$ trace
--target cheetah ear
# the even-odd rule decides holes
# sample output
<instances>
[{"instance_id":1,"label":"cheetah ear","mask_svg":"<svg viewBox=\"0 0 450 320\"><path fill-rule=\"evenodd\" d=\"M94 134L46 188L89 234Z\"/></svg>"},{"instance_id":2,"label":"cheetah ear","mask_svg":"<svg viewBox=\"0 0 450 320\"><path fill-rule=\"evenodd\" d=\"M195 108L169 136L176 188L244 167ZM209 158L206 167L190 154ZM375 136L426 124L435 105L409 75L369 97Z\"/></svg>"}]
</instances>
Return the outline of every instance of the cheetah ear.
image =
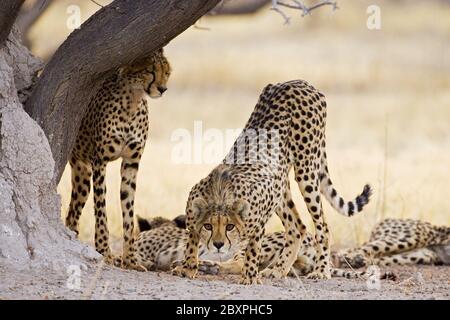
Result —
<instances>
[{"instance_id":1,"label":"cheetah ear","mask_svg":"<svg viewBox=\"0 0 450 320\"><path fill-rule=\"evenodd\" d=\"M205 200L201 198L197 198L193 200L192 205L192 210L195 230L190 230L193 231L199 232L199 231L202 227L203 221L205 220L207 212L206 210L207 206L207 204Z\"/></svg>"},{"instance_id":2,"label":"cheetah ear","mask_svg":"<svg viewBox=\"0 0 450 320\"><path fill-rule=\"evenodd\" d=\"M197 219L204 215L207 205L206 201L202 198L197 198L193 200L192 205L192 210L195 218Z\"/></svg>"},{"instance_id":3,"label":"cheetah ear","mask_svg":"<svg viewBox=\"0 0 450 320\"><path fill-rule=\"evenodd\" d=\"M129 67L124 66L117 68L117 76L119 80L123 77L124 77L127 72L128 74L129 68Z\"/></svg>"},{"instance_id":4,"label":"cheetah ear","mask_svg":"<svg viewBox=\"0 0 450 320\"><path fill-rule=\"evenodd\" d=\"M151 223L146 219L139 216L139 215L135 216L137 217L138 227L138 231L139 233L145 231L152 229Z\"/></svg>"},{"instance_id":5,"label":"cheetah ear","mask_svg":"<svg viewBox=\"0 0 450 320\"><path fill-rule=\"evenodd\" d=\"M180 215L173 219L173 220L177 227L182 229L186 229L186 215Z\"/></svg>"},{"instance_id":6,"label":"cheetah ear","mask_svg":"<svg viewBox=\"0 0 450 320\"><path fill-rule=\"evenodd\" d=\"M246 220L246 217L247 219L250 208L250 206L248 202L242 199L238 199L233 203L232 208L233 213L242 220Z\"/></svg>"}]
</instances>

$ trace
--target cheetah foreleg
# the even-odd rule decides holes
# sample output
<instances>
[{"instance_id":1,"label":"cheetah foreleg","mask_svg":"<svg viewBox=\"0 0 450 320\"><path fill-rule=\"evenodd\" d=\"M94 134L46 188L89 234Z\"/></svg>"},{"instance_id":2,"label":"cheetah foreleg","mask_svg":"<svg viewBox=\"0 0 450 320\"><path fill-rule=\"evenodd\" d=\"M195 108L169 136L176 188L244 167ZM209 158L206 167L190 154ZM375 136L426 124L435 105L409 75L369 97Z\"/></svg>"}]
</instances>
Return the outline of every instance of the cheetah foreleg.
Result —
<instances>
[{"instance_id":1,"label":"cheetah foreleg","mask_svg":"<svg viewBox=\"0 0 450 320\"><path fill-rule=\"evenodd\" d=\"M136 264L136 260L134 257L133 248L134 236L133 238L134 220L133 221L134 213L134 203L136 187L136 183L140 157L132 160L127 159L123 159L121 167L121 188L120 193L123 222L124 237L123 241L123 262L126 268L127 267L142 269Z\"/></svg>"},{"instance_id":2,"label":"cheetah foreleg","mask_svg":"<svg viewBox=\"0 0 450 320\"><path fill-rule=\"evenodd\" d=\"M172 269L172 273L179 276L191 278L192 279L196 277L198 270L198 262L199 240L199 236L198 232L194 231L190 231L188 241L186 245L185 254L185 258L181 265L179 265Z\"/></svg>"},{"instance_id":3,"label":"cheetah foreleg","mask_svg":"<svg viewBox=\"0 0 450 320\"><path fill-rule=\"evenodd\" d=\"M259 269L258 265L259 261L261 246L261 240L263 235L263 231L259 230L255 232L254 237L250 238L245 252L244 265L241 272L241 278L239 283L245 285L258 284L262 284L258 273Z\"/></svg>"},{"instance_id":4,"label":"cheetah foreleg","mask_svg":"<svg viewBox=\"0 0 450 320\"><path fill-rule=\"evenodd\" d=\"M105 178L106 174L106 163L99 160L95 160L93 167L93 175L94 197L95 219L95 246L97 251L101 254L106 257L110 257L111 253L109 245L109 232L107 224L106 205L105 199L106 197L106 182Z\"/></svg>"}]
</instances>

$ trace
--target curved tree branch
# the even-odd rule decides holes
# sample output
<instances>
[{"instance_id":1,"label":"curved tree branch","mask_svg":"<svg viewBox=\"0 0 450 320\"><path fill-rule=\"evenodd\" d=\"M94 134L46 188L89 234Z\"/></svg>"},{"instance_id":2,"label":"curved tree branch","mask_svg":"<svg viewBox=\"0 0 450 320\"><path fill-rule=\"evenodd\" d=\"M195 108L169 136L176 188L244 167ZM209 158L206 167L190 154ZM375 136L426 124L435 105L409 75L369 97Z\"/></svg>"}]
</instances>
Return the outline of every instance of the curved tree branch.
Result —
<instances>
[{"instance_id":1,"label":"curved tree branch","mask_svg":"<svg viewBox=\"0 0 450 320\"><path fill-rule=\"evenodd\" d=\"M47 135L55 162L54 181L58 182L61 176L76 138L78 129L89 102L103 80L117 68L147 55L163 46L194 23L216 5L220 0L116 0L109 5L101 9L86 21L79 29L74 31L56 52L44 70L31 96L26 103L26 110L39 124Z\"/></svg>"},{"instance_id":2,"label":"curved tree branch","mask_svg":"<svg viewBox=\"0 0 450 320\"><path fill-rule=\"evenodd\" d=\"M3 45L4 41L8 38L9 34L24 0L2 0L2 3L0 5L0 47Z\"/></svg>"}]
</instances>

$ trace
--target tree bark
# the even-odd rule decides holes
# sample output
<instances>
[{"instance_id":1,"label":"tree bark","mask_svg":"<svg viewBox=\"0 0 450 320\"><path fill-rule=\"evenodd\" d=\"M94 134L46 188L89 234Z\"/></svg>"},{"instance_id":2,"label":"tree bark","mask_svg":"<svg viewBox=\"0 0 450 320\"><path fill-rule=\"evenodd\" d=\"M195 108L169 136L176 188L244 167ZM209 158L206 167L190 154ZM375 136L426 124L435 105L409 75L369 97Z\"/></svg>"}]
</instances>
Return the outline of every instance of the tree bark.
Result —
<instances>
[{"instance_id":1,"label":"tree bark","mask_svg":"<svg viewBox=\"0 0 450 320\"><path fill-rule=\"evenodd\" d=\"M53 180L54 164L49 144L42 130L37 124L23 109L19 93L32 86L37 71L41 69L41 62L30 53L27 48L20 44L17 28L13 28L8 38L0 49L0 276L8 277L3 268L6 267L15 269L34 270L39 266L52 266L65 272L68 265L82 263L100 258L93 248L89 248L75 240L75 235L61 224L60 203Z\"/></svg>"},{"instance_id":2,"label":"tree bark","mask_svg":"<svg viewBox=\"0 0 450 320\"><path fill-rule=\"evenodd\" d=\"M4 42L7 38L15 21L21 6L25 0L2 0L2 4L0 6L0 47L2 47Z\"/></svg>"},{"instance_id":3,"label":"tree bark","mask_svg":"<svg viewBox=\"0 0 450 320\"><path fill-rule=\"evenodd\" d=\"M90 100L104 79L117 68L147 55L166 44L218 4L219 0L116 0L109 5L101 9L84 23L80 29L74 31L56 52L44 70L24 108L43 129L49 141L55 163L53 180L58 183L70 154L83 116Z\"/></svg>"}]
</instances>

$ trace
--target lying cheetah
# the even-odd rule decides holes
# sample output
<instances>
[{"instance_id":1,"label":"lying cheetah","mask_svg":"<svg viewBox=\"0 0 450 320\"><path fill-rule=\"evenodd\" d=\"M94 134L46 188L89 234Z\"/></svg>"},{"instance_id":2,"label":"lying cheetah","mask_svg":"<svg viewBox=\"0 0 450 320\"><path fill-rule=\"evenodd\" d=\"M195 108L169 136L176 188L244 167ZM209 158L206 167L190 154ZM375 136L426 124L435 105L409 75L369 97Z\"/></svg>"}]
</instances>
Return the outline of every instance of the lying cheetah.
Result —
<instances>
[{"instance_id":1,"label":"lying cheetah","mask_svg":"<svg viewBox=\"0 0 450 320\"><path fill-rule=\"evenodd\" d=\"M121 188L120 195L122 210L124 235L123 260L124 266L133 266L131 249L133 240L133 216L134 198L136 187L136 180L140 159L143 153L148 133L148 114L147 97L156 98L161 97L166 90L166 86L171 70L170 66L161 49L146 58L122 69L107 79L89 104L88 112L84 117L70 159L70 163L72 171L72 191L71 200L65 224L72 230L78 233L79 219L90 191L90 180L93 175L95 215L95 246L97 251L105 256L107 262L114 262L109 245L109 235L105 207L106 184L105 177L107 163L122 157L121 174Z\"/></svg>"},{"instance_id":2,"label":"lying cheetah","mask_svg":"<svg viewBox=\"0 0 450 320\"><path fill-rule=\"evenodd\" d=\"M160 217L149 219L138 218L139 234L134 244L137 263L147 270L160 270L165 271L170 270L171 266L179 265L184 257L184 250L190 233L185 229L185 215L181 215L172 220ZM244 262L245 250L245 243L234 243L230 251L218 254L216 248L208 248L205 244L205 239L201 239L199 251L199 270L205 273L214 274L240 274ZM306 276L313 271L315 252L314 238L311 234L307 233L296 259L289 273L290 276ZM262 249L258 269L263 270L273 264L284 247L285 232L276 232L264 235L261 244ZM343 277L349 279L366 279L373 275L373 271L357 271L332 268L331 273L333 277ZM395 280L395 275L390 272L379 273L380 279ZM231 242L239 241L239 237L234 233L230 233Z\"/></svg>"},{"instance_id":3,"label":"lying cheetah","mask_svg":"<svg viewBox=\"0 0 450 320\"><path fill-rule=\"evenodd\" d=\"M354 201L346 202L336 192L329 177L325 147L326 104L324 95L303 80L296 80L265 87L247 124L223 162L192 188L186 205L187 226L190 231L183 264L173 270L174 274L194 278L198 269L198 250L200 234L205 231L209 233L208 244L212 243L219 251L226 245L231 246L228 234L235 229L241 240L248 240L240 281L241 285L258 283L258 264L262 240L266 223L274 211L280 217L286 232L284 246L275 265L264 270L265 275L277 278L285 277L294 263L302 241L306 236L306 228L302 222L292 200L288 176L290 169L294 169L295 177L315 226L316 252L314 270L307 277L315 279L329 279L331 275L328 230L323 214L320 194L322 193L337 211L347 217L361 211L368 202L371 194L370 186L366 185L363 191Z\"/></svg>"},{"instance_id":4,"label":"lying cheetah","mask_svg":"<svg viewBox=\"0 0 450 320\"><path fill-rule=\"evenodd\" d=\"M134 251L137 263L148 270L161 270L166 271L183 260L185 247L190 233L185 228L185 216L181 215L172 220L160 217L149 219L137 218L139 227L139 234L134 244ZM206 246L207 236L204 232L199 248L199 270L208 273L231 274L240 274L244 263L245 247L242 243L231 248L230 252L224 252L220 255L216 255L217 249ZM274 264L284 247L285 236L284 232L276 232L262 236L262 250L258 267L262 270ZM289 274L293 276L304 276L313 271L314 267L315 250L314 239L311 234L307 233ZM331 268L332 277L361 278L367 278L371 275L364 271L356 271ZM237 232L230 232L229 237L239 242ZM392 279L393 275L389 273L383 273L380 278L388 278Z\"/></svg>"},{"instance_id":5,"label":"lying cheetah","mask_svg":"<svg viewBox=\"0 0 450 320\"><path fill-rule=\"evenodd\" d=\"M407 219L385 219L374 227L370 241L359 248L336 251L332 252L333 262L332 277L366 278L370 275L366 272L343 270L339 268L350 266L354 268L359 268L375 264L384 267L391 266L425 264L438 265L450 265L450 227L437 227L425 222ZM185 216L181 215L172 220L160 217L146 220L138 216L139 236L134 244L137 261L149 269L162 270L169 270L171 265L183 259L185 245L188 239L188 232L185 228ZM236 274L240 273L244 259L245 251L245 245L236 246L231 252L233 258L227 260L225 253L218 257L210 254L218 249L213 247L208 248L205 244L206 237L204 233L200 242L199 257L202 259L199 264L199 269L205 272L212 272ZM314 239L308 232L290 272L290 275L306 275L313 271L315 251ZM262 242L262 250L259 263L259 271L273 264L284 245L284 232L279 232L264 235ZM363 259L363 252L374 246L379 246L389 242L388 246L397 248L404 246L405 242L417 243L407 248L403 247L403 253L390 255L380 251L381 258L371 258ZM381 273L382 278L392 279L396 276L390 272ZM417 228L420 224L423 228L421 232L417 233ZM236 233L229 233L233 240L237 237ZM413 234L417 234L421 240L414 240ZM219 260L219 257L221 262L206 260L207 259Z\"/></svg>"},{"instance_id":6,"label":"lying cheetah","mask_svg":"<svg viewBox=\"0 0 450 320\"><path fill-rule=\"evenodd\" d=\"M333 259L334 265L341 267L349 265L354 268L358 268L372 264L383 266L425 264L450 264L450 227L442 226L435 226L427 222L409 219L385 219L375 226L368 241L360 247L352 249L347 249L339 251L333 255Z\"/></svg>"}]
</instances>

